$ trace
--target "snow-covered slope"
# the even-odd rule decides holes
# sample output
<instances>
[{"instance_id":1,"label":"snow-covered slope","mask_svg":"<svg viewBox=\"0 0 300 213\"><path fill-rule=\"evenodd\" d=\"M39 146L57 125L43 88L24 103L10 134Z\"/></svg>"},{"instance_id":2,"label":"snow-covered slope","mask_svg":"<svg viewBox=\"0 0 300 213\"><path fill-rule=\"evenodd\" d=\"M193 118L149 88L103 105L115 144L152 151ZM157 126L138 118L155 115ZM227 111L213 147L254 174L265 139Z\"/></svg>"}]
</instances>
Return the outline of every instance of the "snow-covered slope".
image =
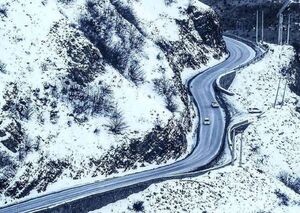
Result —
<instances>
[{"instance_id":1,"label":"snow-covered slope","mask_svg":"<svg viewBox=\"0 0 300 213\"><path fill-rule=\"evenodd\" d=\"M262 117L249 126L242 135L237 134L237 149L235 153L239 153L240 142L243 142L243 164L241 168L236 161L234 166L229 166L219 170L212 171L198 177L167 181L152 185L142 192L130 196L126 199L106 206L94 212L131 212L137 209L144 208L144 212L296 212L300 212L300 170L300 136L299 132L300 124L300 114L295 111L297 96L287 87L283 107L279 106L284 92L284 84L282 79L277 106L273 108L278 83L280 77L287 79L281 75L288 68L294 57L294 50L290 47L279 47L271 44L270 51L263 60L239 72L236 77L230 89L237 94L232 97L228 97L228 102L241 112L246 112L249 107L258 107L265 112Z\"/></svg>"},{"instance_id":2,"label":"snow-covered slope","mask_svg":"<svg viewBox=\"0 0 300 213\"><path fill-rule=\"evenodd\" d=\"M184 84L199 68L204 68L205 64L221 59L225 52L225 48L217 16L209 7L197 1L189 1L105 0L49 0L21 1L1 0L0 5L0 167L0 205L28 195L33 196L40 192L51 191L104 178L108 176L133 172L137 168L144 169L173 161L186 155L192 146L186 135L192 130L192 117L195 115Z\"/></svg>"}]
</instances>

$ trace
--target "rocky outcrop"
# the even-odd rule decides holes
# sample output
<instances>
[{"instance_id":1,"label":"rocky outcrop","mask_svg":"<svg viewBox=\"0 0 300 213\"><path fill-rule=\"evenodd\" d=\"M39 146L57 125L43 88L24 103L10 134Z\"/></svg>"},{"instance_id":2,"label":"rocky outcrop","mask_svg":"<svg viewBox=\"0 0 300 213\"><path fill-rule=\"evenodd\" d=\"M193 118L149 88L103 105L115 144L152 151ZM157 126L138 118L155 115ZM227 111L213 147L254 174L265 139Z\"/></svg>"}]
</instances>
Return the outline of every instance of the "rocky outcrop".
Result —
<instances>
[{"instance_id":1,"label":"rocky outcrop","mask_svg":"<svg viewBox=\"0 0 300 213\"><path fill-rule=\"evenodd\" d=\"M24 140L24 134L21 128L21 124L15 120L9 120L11 121L6 120L2 120L0 123L1 128L0 129L0 140L3 145L12 152L15 153L19 150L20 143L21 144L22 144ZM4 125L3 126L4 122L9 122Z\"/></svg>"},{"instance_id":2,"label":"rocky outcrop","mask_svg":"<svg viewBox=\"0 0 300 213\"><path fill-rule=\"evenodd\" d=\"M90 167L96 167L96 169L93 173L93 176L97 176L99 172L102 174L109 175L115 173L117 173L121 170L127 171L128 170L137 168L138 165L143 167L147 164L161 164L166 162L171 159L177 159L183 155L186 151L187 147L187 142L185 136L185 131L182 126L175 122L171 122L164 128L157 126L149 133L145 137L141 139L132 139L129 145L124 144L124 145L113 147L108 151L107 155L105 155L100 159L91 159Z\"/></svg>"}]
</instances>

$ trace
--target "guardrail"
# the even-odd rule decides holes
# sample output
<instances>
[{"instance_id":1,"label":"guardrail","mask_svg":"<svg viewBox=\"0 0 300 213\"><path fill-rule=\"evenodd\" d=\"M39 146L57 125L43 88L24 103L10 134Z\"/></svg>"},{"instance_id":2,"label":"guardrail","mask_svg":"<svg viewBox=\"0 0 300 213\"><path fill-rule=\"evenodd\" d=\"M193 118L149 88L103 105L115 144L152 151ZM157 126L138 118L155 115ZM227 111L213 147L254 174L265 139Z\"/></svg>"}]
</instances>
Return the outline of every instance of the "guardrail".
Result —
<instances>
[{"instance_id":1,"label":"guardrail","mask_svg":"<svg viewBox=\"0 0 300 213\"><path fill-rule=\"evenodd\" d=\"M245 43L254 49L257 54L256 55L253 59L246 63L241 65L234 69L228 72L221 75L215 80L216 88L217 89L223 93L231 96L236 95L225 87L226 78L227 80L229 78L231 82L233 81L235 77L237 72L251 65L252 64L257 62L264 58L265 56L269 51L269 47L260 43L258 44L249 40L229 33L225 33L225 36L241 41ZM231 163L232 163L236 160L235 151L235 141L233 141L233 137L235 137L235 136L231 134L238 128L249 124L253 122L252 121L246 120L235 123L230 123L227 129L227 136L226 138L231 152L232 158Z\"/></svg>"},{"instance_id":2,"label":"guardrail","mask_svg":"<svg viewBox=\"0 0 300 213\"><path fill-rule=\"evenodd\" d=\"M215 82L216 86L217 89L223 93L232 96L235 94L229 90L227 89L229 88L225 88L224 82L226 82L226 78L228 79L229 77L230 81L233 81L236 75L236 72L249 66L252 64L257 62L261 60L269 51L269 47L266 45L260 44L262 43L257 44L254 42L244 38L228 33L223 34L228 37L233 38L247 44L248 45L254 49L257 54L253 59L246 63L241 65L234 69L229 71L229 72L223 74L218 77Z\"/></svg>"}]
</instances>

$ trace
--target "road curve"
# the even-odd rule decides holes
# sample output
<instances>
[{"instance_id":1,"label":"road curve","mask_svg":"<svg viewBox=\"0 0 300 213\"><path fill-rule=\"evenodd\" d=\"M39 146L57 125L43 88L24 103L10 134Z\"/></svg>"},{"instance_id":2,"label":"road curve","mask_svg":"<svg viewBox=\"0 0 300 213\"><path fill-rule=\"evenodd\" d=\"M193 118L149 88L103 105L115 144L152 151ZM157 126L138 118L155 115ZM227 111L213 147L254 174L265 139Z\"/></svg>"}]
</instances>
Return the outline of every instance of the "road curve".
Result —
<instances>
[{"instance_id":1,"label":"road curve","mask_svg":"<svg viewBox=\"0 0 300 213\"><path fill-rule=\"evenodd\" d=\"M190 90L194 98L200 114L201 118L208 117L211 119L211 125L200 125L199 132L199 141L191 154L186 158L169 165L160 167L156 169L141 172L121 177L114 178L68 189L27 200L19 203L0 208L0 213L23 212L32 212L41 209L62 204L71 200L76 200L93 194L97 194L151 180L183 174L193 171L210 163L218 154L222 146L223 136L225 133L225 113L223 109L215 109L211 108L211 103L215 98L215 93L213 87L214 80L221 74L238 66L246 63L255 57L256 53L252 48L241 42L231 38L224 37L230 55L227 60L207 70L193 79L190 84Z\"/></svg>"}]
</instances>

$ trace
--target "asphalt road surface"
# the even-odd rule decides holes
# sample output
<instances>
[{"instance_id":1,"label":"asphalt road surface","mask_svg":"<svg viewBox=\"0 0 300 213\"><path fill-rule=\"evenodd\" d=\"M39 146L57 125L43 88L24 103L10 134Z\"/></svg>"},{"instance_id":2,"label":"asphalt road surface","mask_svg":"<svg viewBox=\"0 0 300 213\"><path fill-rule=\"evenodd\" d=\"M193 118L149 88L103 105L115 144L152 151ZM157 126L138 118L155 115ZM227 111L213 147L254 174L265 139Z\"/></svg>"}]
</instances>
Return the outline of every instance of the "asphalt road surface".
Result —
<instances>
[{"instance_id":1,"label":"asphalt road surface","mask_svg":"<svg viewBox=\"0 0 300 213\"><path fill-rule=\"evenodd\" d=\"M65 203L69 201L78 199L92 195L131 185L159 178L168 177L179 174L184 174L193 171L210 163L218 154L222 146L222 139L225 132L225 112L220 108L212 108L211 104L215 99L215 93L213 87L214 80L221 74L227 71L245 63L255 57L256 53L252 48L241 42L227 37L225 39L230 56L227 60L211 68L194 78L190 84L190 90L195 100L201 116L199 132L199 141L191 154L186 158L182 160L166 166L121 177L114 178L77 187L72 188L38 197L15 204L1 208L0 213L28 212ZM204 117L210 117L211 125L202 125Z\"/></svg>"}]
</instances>

